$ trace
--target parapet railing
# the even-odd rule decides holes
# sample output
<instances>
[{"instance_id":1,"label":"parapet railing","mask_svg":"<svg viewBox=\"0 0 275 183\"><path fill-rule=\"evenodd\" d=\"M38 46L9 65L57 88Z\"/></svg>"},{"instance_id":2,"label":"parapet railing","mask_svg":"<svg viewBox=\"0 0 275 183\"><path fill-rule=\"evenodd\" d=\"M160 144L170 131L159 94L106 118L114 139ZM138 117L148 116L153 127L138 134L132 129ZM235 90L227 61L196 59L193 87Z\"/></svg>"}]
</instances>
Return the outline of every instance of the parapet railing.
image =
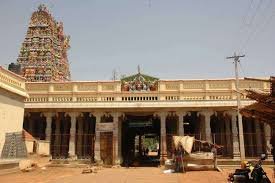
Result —
<instances>
[{"instance_id":1,"label":"parapet railing","mask_svg":"<svg viewBox=\"0 0 275 183\"><path fill-rule=\"evenodd\" d=\"M0 83L2 83L9 86L13 88L15 88L21 91L25 91L25 82L24 78L22 78L13 73L9 71L4 69L0 66Z\"/></svg>"},{"instance_id":2,"label":"parapet railing","mask_svg":"<svg viewBox=\"0 0 275 183\"><path fill-rule=\"evenodd\" d=\"M236 100L236 94L235 83L233 79L226 80L180 80L176 81L172 80L163 80L159 81L157 91L121 91L121 81L110 81L102 82L98 81L84 82L77 82L50 83L46 82L30 83L26 83L26 88L30 98L25 100L25 102L79 102L87 103L92 102L116 102L120 101L127 102L161 101L200 101L204 100L219 101ZM270 83L263 81L256 81L240 80L240 88L242 92L241 99L247 100L245 92L246 89L251 89L260 90L266 92L270 92Z\"/></svg>"}]
</instances>

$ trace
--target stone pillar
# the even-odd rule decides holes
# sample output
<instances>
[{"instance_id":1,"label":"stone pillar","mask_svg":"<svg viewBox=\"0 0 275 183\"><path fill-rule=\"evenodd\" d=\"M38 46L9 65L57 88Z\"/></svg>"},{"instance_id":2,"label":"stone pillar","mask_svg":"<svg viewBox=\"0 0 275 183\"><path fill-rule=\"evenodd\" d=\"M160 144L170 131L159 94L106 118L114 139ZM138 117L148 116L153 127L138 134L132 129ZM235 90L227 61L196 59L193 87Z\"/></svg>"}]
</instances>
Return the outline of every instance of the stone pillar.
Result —
<instances>
[{"instance_id":1,"label":"stone pillar","mask_svg":"<svg viewBox=\"0 0 275 183\"><path fill-rule=\"evenodd\" d=\"M34 138L35 136L34 132L35 134L35 126L34 121L31 116L30 114L29 119L29 132Z\"/></svg>"},{"instance_id":2,"label":"stone pillar","mask_svg":"<svg viewBox=\"0 0 275 183\"><path fill-rule=\"evenodd\" d=\"M271 132L271 128L269 124L265 123L264 124L264 130L266 147L267 159L272 160L273 156L272 158L271 148L272 150L272 145L270 144L271 136L272 135Z\"/></svg>"},{"instance_id":3,"label":"stone pillar","mask_svg":"<svg viewBox=\"0 0 275 183\"><path fill-rule=\"evenodd\" d=\"M120 148L121 143L120 139L121 141L120 135L122 135L118 132L120 132L119 128L120 128L119 122L120 124L119 117L122 115L119 113L113 113L113 115L112 115L114 120L113 123L114 126L113 131L113 139L114 151L113 155L114 153L114 164L119 164L117 165L121 164L121 156L120 152L122 151L119 150Z\"/></svg>"},{"instance_id":4,"label":"stone pillar","mask_svg":"<svg viewBox=\"0 0 275 183\"><path fill-rule=\"evenodd\" d=\"M120 120L118 122L118 156L121 163L123 162L122 153L122 123L124 119L124 115L119 118Z\"/></svg>"},{"instance_id":5,"label":"stone pillar","mask_svg":"<svg viewBox=\"0 0 275 183\"><path fill-rule=\"evenodd\" d=\"M231 134L230 123L230 119L228 115L226 113L224 116L225 127L225 131L226 145L226 149L227 155L233 154L232 153L232 143L231 136L232 132Z\"/></svg>"},{"instance_id":6,"label":"stone pillar","mask_svg":"<svg viewBox=\"0 0 275 183\"><path fill-rule=\"evenodd\" d=\"M161 136L160 142L161 146L160 144L160 158L161 164L165 164L164 163L167 157L167 151L166 134L166 118L167 114L165 112L161 112L160 114L159 112L160 122L160 138Z\"/></svg>"},{"instance_id":7,"label":"stone pillar","mask_svg":"<svg viewBox=\"0 0 275 183\"><path fill-rule=\"evenodd\" d=\"M78 157L76 158L81 159L83 152L83 114L81 113L78 117L78 124L77 139L77 155Z\"/></svg>"},{"instance_id":8,"label":"stone pillar","mask_svg":"<svg viewBox=\"0 0 275 183\"><path fill-rule=\"evenodd\" d=\"M204 126L205 140L208 142L212 142L211 129L210 122L211 118L210 118L213 114L213 112L211 111L205 111L198 113L204 116Z\"/></svg>"},{"instance_id":9,"label":"stone pillar","mask_svg":"<svg viewBox=\"0 0 275 183\"><path fill-rule=\"evenodd\" d=\"M69 114L71 118L70 136L69 145L69 157L72 157L70 158L75 159L76 156L75 151L75 147L76 131L76 118L78 115L78 113L74 112L70 113Z\"/></svg>"},{"instance_id":10,"label":"stone pillar","mask_svg":"<svg viewBox=\"0 0 275 183\"><path fill-rule=\"evenodd\" d=\"M45 155L49 155L51 154L50 151L51 138L52 128L52 120L53 114L49 112L50 113L43 113L43 117L44 116L46 117L46 121L45 136L45 151L42 153L45 153Z\"/></svg>"},{"instance_id":11,"label":"stone pillar","mask_svg":"<svg viewBox=\"0 0 275 183\"><path fill-rule=\"evenodd\" d=\"M248 144L247 143L248 148L248 152L250 152L250 156L254 154L254 150L253 137L252 132L253 134L252 129L252 122L254 122L250 119L249 118L247 122L246 120L247 128L247 130Z\"/></svg>"},{"instance_id":12,"label":"stone pillar","mask_svg":"<svg viewBox=\"0 0 275 183\"><path fill-rule=\"evenodd\" d=\"M30 113L28 112L24 112L23 127L23 129L27 131L28 133L29 131L30 124L29 119Z\"/></svg>"},{"instance_id":13,"label":"stone pillar","mask_svg":"<svg viewBox=\"0 0 275 183\"><path fill-rule=\"evenodd\" d=\"M184 136L184 117L185 117L187 113L185 112L178 112L177 115L179 116L178 125L178 135L180 136Z\"/></svg>"},{"instance_id":14,"label":"stone pillar","mask_svg":"<svg viewBox=\"0 0 275 183\"><path fill-rule=\"evenodd\" d=\"M96 118L96 126L95 130L96 128L95 135L96 135L95 140L95 145L94 150L95 152L94 151L95 158L94 156L95 162L100 163L102 163L100 152L100 135L99 126L101 119L101 113L94 113L94 115Z\"/></svg>"},{"instance_id":15,"label":"stone pillar","mask_svg":"<svg viewBox=\"0 0 275 183\"><path fill-rule=\"evenodd\" d=\"M55 138L54 143L53 152L55 156L60 156L61 142L61 135L60 126L61 128L60 114L56 113L55 126L56 127L55 130L54 134Z\"/></svg>"},{"instance_id":16,"label":"stone pillar","mask_svg":"<svg viewBox=\"0 0 275 183\"><path fill-rule=\"evenodd\" d=\"M51 138L51 133L52 129L51 124L52 126L52 120L53 114L51 113L45 113L43 114L46 118L46 123L45 136L46 136L45 140L50 142Z\"/></svg>"},{"instance_id":17,"label":"stone pillar","mask_svg":"<svg viewBox=\"0 0 275 183\"><path fill-rule=\"evenodd\" d=\"M256 136L256 150L258 158L263 152L263 149L262 144L263 146L262 141L262 133L260 125L260 122L257 120L254 121L255 126Z\"/></svg>"},{"instance_id":18,"label":"stone pillar","mask_svg":"<svg viewBox=\"0 0 275 183\"><path fill-rule=\"evenodd\" d=\"M233 159L239 160L240 158L240 151L239 140L238 136L237 119L237 113L235 112L231 112L229 113L231 116L231 121L232 129L232 133L233 149Z\"/></svg>"}]
</instances>

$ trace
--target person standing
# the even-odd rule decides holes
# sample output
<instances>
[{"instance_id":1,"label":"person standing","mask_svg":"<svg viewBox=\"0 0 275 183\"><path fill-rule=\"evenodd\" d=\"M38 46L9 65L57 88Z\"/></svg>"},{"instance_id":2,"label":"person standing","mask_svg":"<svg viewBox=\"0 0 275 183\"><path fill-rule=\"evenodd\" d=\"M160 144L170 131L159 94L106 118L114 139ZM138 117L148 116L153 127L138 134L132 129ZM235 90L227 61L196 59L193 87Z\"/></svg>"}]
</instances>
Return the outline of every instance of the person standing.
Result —
<instances>
[{"instance_id":1,"label":"person standing","mask_svg":"<svg viewBox=\"0 0 275 183\"><path fill-rule=\"evenodd\" d=\"M215 143L212 147L211 151L213 154L214 168L217 169L217 146L216 148Z\"/></svg>"},{"instance_id":2,"label":"person standing","mask_svg":"<svg viewBox=\"0 0 275 183\"><path fill-rule=\"evenodd\" d=\"M179 149L176 149L175 154L176 166L176 170L174 171L179 172L183 172L183 173L185 172L183 162L183 158L184 150L182 146L181 145L177 148Z\"/></svg>"}]
</instances>

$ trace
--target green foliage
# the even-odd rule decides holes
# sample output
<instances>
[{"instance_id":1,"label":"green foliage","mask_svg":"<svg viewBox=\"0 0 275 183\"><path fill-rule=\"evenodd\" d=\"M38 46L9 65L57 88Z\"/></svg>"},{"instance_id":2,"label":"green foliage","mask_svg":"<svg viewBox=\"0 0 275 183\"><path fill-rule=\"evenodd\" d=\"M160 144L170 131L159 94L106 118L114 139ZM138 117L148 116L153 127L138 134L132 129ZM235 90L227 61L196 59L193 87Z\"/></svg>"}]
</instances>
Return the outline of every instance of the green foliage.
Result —
<instances>
[{"instance_id":1,"label":"green foliage","mask_svg":"<svg viewBox=\"0 0 275 183\"><path fill-rule=\"evenodd\" d=\"M153 138L145 138L143 142L143 145L146 150L147 147L150 151L154 150L157 150L158 146L158 142L159 144L157 137Z\"/></svg>"}]
</instances>

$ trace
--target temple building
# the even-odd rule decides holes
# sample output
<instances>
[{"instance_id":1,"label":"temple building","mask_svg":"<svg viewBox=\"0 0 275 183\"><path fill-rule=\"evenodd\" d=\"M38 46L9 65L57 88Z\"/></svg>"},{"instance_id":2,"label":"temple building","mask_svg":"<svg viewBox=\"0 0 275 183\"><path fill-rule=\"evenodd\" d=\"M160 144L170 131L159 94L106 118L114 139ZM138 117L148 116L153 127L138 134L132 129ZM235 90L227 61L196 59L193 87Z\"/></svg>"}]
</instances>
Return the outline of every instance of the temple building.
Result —
<instances>
[{"instance_id":1,"label":"temple building","mask_svg":"<svg viewBox=\"0 0 275 183\"><path fill-rule=\"evenodd\" d=\"M40 5L37 11L34 12L31 17L26 36L23 43L18 57L17 62L20 66L22 72L16 73L21 75L27 79L27 81L35 82L38 81L44 82L53 81L66 81L70 80L70 76L69 65L67 57L67 50L70 48L69 43L70 37L65 35L63 31L63 23L55 20L44 5Z\"/></svg>"},{"instance_id":2,"label":"temple building","mask_svg":"<svg viewBox=\"0 0 275 183\"><path fill-rule=\"evenodd\" d=\"M19 76L5 69L0 66L0 122L1 120L0 127L0 159L22 158L27 156L27 152L26 149L25 144L22 138L22 131L23 127L22 124L24 116L24 101L28 96L28 95L25 89L25 78Z\"/></svg>"},{"instance_id":3,"label":"temple building","mask_svg":"<svg viewBox=\"0 0 275 183\"><path fill-rule=\"evenodd\" d=\"M177 135L186 135L193 136L198 140L210 142L222 146L218 151L219 159L240 160L240 152L239 133L237 115L237 97L234 79L230 79L164 80L144 74L139 69L137 73L119 80L105 81L69 81L70 75L66 52L69 46L68 39L63 32L63 25L55 21L44 6L40 6L38 10L33 13L26 38L23 44L18 61L21 66L22 74L27 80L24 86L29 97L24 100L24 120L22 121L25 135L32 138L26 138L26 148L29 153L36 153L49 156L54 160L85 160L107 164L122 164L137 160L142 153L144 141L152 138L158 145L155 149L155 159L162 161L167 158L171 158L173 153L172 136ZM270 127L268 123L258 123L256 118L243 116L243 128L245 151L246 158L254 158L263 153L270 153L267 147L270 147ZM240 79L241 103L242 107L251 105L256 101L247 97L244 90L251 89L269 94L270 90L270 83L266 80L250 80ZM206 151L210 149L204 145L194 143L193 151Z\"/></svg>"},{"instance_id":4,"label":"temple building","mask_svg":"<svg viewBox=\"0 0 275 183\"><path fill-rule=\"evenodd\" d=\"M50 155L54 159L90 159L108 164L123 163L129 156L135 159L137 147L142 143L136 143L137 139L152 138L158 139L159 145L159 159L171 158L173 150L171 144L173 135L190 135L199 140L203 140L224 146L218 153L220 158L238 160L240 156L239 142L236 107L235 79L199 80L163 80L148 76L141 73L138 73L120 80L112 81L105 81L53 82L26 82L26 88L30 97L25 102L25 108L24 129L34 136L35 140L37 153ZM259 123L253 118L243 118L245 150L247 158L254 158L263 153L270 153L266 147L270 147L270 128L267 123ZM251 89L260 90L267 93L270 91L270 83L265 81L249 81L240 79L240 90ZM254 101L242 94L241 106L253 105ZM205 148L195 144L193 151L199 151Z\"/></svg>"}]
</instances>

